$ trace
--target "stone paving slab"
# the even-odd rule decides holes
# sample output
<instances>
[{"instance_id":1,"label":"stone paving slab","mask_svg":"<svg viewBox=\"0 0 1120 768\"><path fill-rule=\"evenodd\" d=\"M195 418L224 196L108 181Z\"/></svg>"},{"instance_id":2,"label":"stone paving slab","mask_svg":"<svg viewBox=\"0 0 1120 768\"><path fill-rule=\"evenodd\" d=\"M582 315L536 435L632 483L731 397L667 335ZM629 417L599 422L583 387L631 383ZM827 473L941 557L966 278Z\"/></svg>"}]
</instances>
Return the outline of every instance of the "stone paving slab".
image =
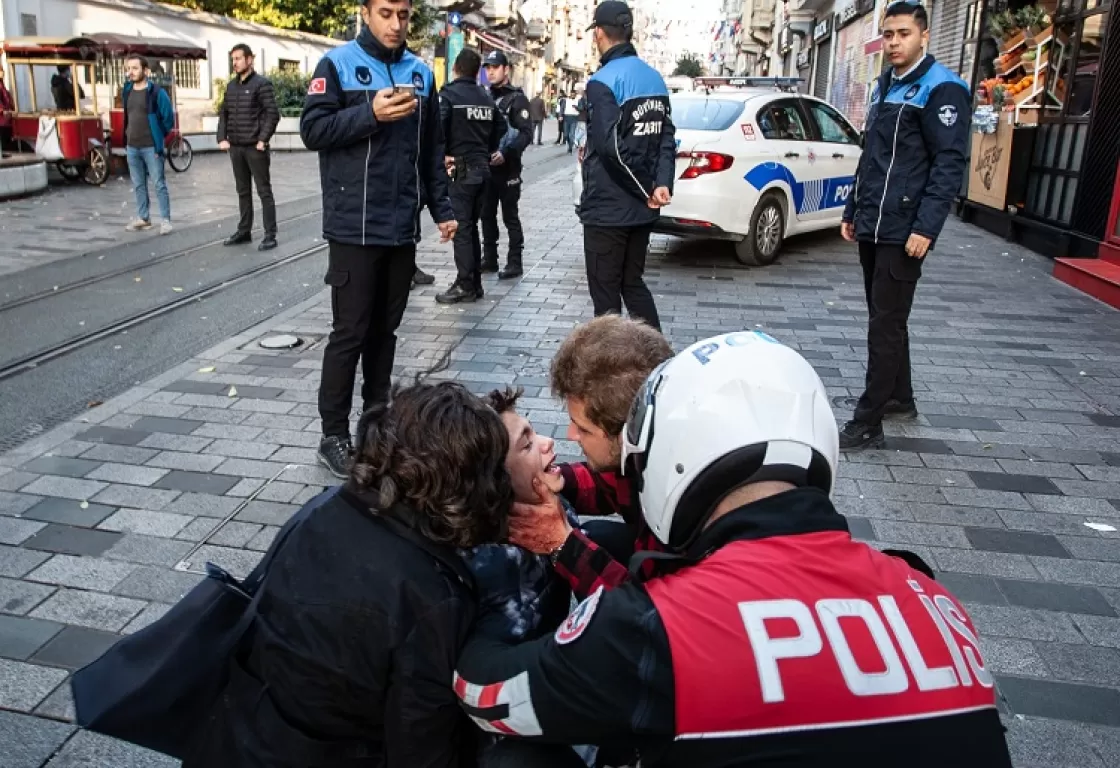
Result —
<instances>
[{"instance_id":1,"label":"stone paving slab","mask_svg":"<svg viewBox=\"0 0 1120 768\"><path fill-rule=\"evenodd\" d=\"M952 220L927 265L912 318L912 352L920 417L912 422L887 422L888 448L844 457L834 495L857 537L879 547L902 546L923 554L972 613L997 682L1016 766L1025 768L1120 766L1120 413L1120 314L1050 278L1051 262ZM19 749L0 747L0 765L171 765L167 760L59 724L73 717L66 681L70 670L118 636L148 625L196 582L207 559L241 575L252 567L290 514L333 479L312 461L319 431L315 397L330 308L324 293L0 457L0 709L0 733L18 733ZM437 367L434 377L461 380L479 392L508 383L525 387L523 406L539 431L557 438L560 455L575 460L579 449L565 440L567 418L548 390L548 370L553 351L576 323L590 317L579 227L570 209L570 175L564 171L525 188L526 275L515 285L488 280L484 302L441 308L433 296L453 279L449 247L423 243L419 262L438 277L437 285L414 293L402 329L397 373L402 379ZM856 252L830 233L794 239L777 265L755 270L738 267L726 246L655 239L647 271L669 338L678 349L707 336L741 328L762 328L806 355L834 397L858 396L864 376L866 308ZM255 343L275 331L295 333L309 342L299 351L269 354Z\"/></svg>"}]
</instances>

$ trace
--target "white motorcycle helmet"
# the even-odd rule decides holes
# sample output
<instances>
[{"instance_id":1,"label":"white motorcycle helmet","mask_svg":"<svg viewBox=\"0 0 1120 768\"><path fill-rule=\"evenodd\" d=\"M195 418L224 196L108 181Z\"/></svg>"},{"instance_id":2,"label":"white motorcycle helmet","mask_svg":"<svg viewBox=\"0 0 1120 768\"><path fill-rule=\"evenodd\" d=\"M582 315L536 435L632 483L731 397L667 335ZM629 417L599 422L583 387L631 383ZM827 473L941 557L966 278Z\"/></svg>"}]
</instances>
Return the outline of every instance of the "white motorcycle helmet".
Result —
<instances>
[{"instance_id":1,"label":"white motorcycle helmet","mask_svg":"<svg viewBox=\"0 0 1120 768\"><path fill-rule=\"evenodd\" d=\"M831 495L839 457L838 431L825 388L811 365L798 353L761 332L743 331L710 338L694 345L654 370L636 397L623 436L623 473L636 476L643 515L656 537L671 550L683 550L699 535L714 509L727 494L746 483L778 479L802 487L815 487Z\"/></svg>"}]
</instances>

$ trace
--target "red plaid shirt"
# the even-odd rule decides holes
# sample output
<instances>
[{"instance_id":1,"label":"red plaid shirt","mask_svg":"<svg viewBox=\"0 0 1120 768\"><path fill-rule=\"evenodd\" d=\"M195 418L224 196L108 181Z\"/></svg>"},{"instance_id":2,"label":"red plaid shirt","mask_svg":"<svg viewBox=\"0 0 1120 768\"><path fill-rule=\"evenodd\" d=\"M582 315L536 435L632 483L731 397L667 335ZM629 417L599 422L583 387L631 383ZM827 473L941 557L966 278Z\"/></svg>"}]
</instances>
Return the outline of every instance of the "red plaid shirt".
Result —
<instances>
[{"instance_id":1,"label":"red plaid shirt","mask_svg":"<svg viewBox=\"0 0 1120 768\"><path fill-rule=\"evenodd\" d=\"M562 494L581 517L620 515L635 533L635 551L661 551L663 548L646 525L640 509L638 495L633 491L631 481L617 473L595 472L583 463L561 465L561 471L566 483ZM594 543L580 529L575 529L561 549L556 559L556 572L568 581L578 599L582 600L601 586L609 590L629 580L630 575L626 566L614 560L609 553ZM647 560L641 568L642 581L653 576L654 563Z\"/></svg>"}]
</instances>

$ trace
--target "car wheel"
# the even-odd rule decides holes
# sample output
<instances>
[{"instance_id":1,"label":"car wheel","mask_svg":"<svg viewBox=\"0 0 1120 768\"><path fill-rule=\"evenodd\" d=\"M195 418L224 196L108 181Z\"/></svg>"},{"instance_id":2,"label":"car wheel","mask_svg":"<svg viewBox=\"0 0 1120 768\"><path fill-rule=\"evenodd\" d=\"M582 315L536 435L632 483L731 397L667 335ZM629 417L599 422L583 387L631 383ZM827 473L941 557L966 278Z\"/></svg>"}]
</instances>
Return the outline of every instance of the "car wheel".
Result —
<instances>
[{"instance_id":1,"label":"car wheel","mask_svg":"<svg viewBox=\"0 0 1120 768\"><path fill-rule=\"evenodd\" d=\"M772 263L780 251L784 238L785 212L780 196L774 192L761 197L752 215L749 232L746 238L736 244L736 258L743 264L750 266L765 266Z\"/></svg>"}]
</instances>

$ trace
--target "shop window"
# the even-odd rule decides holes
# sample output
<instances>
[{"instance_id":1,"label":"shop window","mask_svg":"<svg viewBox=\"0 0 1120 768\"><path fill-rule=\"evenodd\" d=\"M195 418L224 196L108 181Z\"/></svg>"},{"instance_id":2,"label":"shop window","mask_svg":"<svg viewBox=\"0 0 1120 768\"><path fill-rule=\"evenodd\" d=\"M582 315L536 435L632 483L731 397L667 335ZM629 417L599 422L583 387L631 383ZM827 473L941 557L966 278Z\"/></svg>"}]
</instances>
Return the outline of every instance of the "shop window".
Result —
<instances>
[{"instance_id":1,"label":"shop window","mask_svg":"<svg viewBox=\"0 0 1120 768\"><path fill-rule=\"evenodd\" d=\"M1046 95L1044 110L1050 114L1060 114L1069 93L1073 66L1073 47L1075 28L1075 22L1069 21L1054 25L1054 32L1049 48L1049 70L1047 76Z\"/></svg>"},{"instance_id":2,"label":"shop window","mask_svg":"<svg viewBox=\"0 0 1120 768\"><path fill-rule=\"evenodd\" d=\"M278 59L278 69L283 72L296 74L300 73L300 62L295 60L283 59Z\"/></svg>"},{"instance_id":3,"label":"shop window","mask_svg":"<svg viewBox=\"0 0 1120 768\"><path fill-rule=\"evenodd\" d=\"M792 102L780 102L769 105L758 113L757 119L764 136L767 140L780 140L803 141L808 140L808 133L796 104Z\"/></svg>"},{"instance_id":4,"label":"shop window","mask_svg":"<svg viewBox=\"0 0 1120 768\"><path fill-rule=\"evenodd\" d=\"M813 118L819 128L821 137L824 142L859 145L859 134L832 108L822 103L809 101L808 105Z\"/></svg>"},{"instance_id":5,"label":"shop window","mask_svg":"<svg viewBox=\"0 0 1120 768\"><path fill-rule=\"evenodd\" d=\"M28 37L34 37L38 35L37 18L36 14L20 13L20 22L21 36Z\"/></svg>"},{"instance_id":6,"label":"shop window","mask_svg":"<svg viewBox=\"0 0 1120 768\"><path fill-rule=\"evenodd\" d=\"M1091 110L1094 88L1098 77L1105 30L1107 25L1108 11L1090 16L1083 20L1082 32L1075 66L1071 68L1073 72L1067 115L1074 117L1088 116Z\"/></svg>"},{"instance_id":7,"label":"shop window","mask_svg":"<svg viewBox=\"0 0 1120 768\"><path fill-rule=\"evenodd\" d=\"M200 62L196 60L174 60L173 65L175 84L177 88L190 89L199 89L201 84L200 79Z\"/></svg>"}]
</instances>

